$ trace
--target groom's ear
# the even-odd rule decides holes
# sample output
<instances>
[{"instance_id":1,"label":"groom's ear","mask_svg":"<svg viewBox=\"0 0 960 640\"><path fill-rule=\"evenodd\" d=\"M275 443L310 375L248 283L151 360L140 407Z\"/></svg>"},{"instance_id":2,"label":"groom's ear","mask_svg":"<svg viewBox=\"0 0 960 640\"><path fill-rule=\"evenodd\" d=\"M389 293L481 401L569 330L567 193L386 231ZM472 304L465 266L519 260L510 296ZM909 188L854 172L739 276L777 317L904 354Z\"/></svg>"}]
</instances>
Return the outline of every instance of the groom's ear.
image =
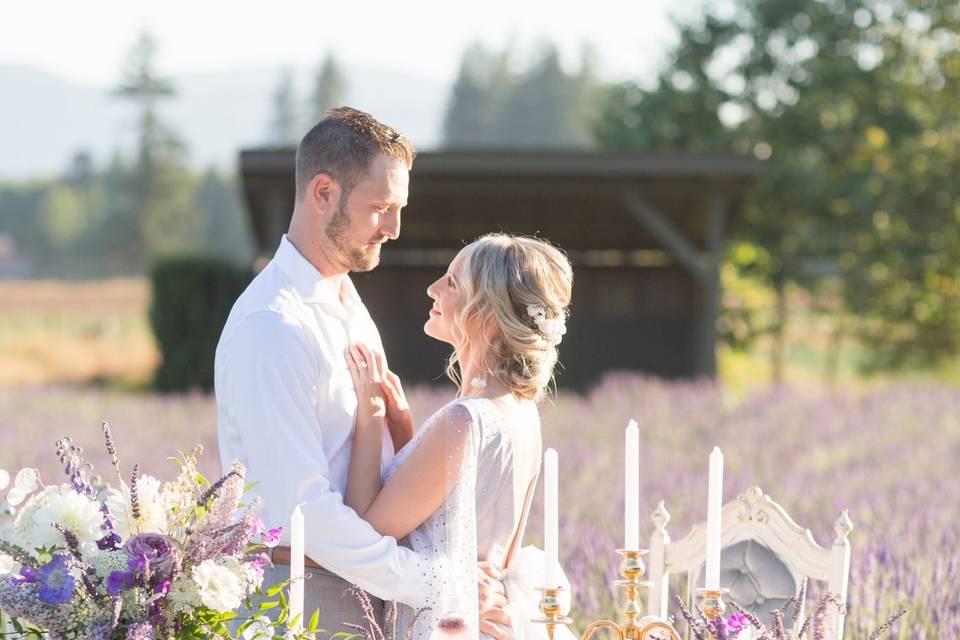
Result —
<instances>
[{"instance_id":1,"label":"groom's ear","mask_svg":"<svg viewBox=\"0 0 960 640\"><path fill-rule=\"evenodd\" d=\"M341 192L340 187L332 177L325 173L319 173L308 183L306 197L312 208L316 210L322 215L332 214L336 210Z\"/></svg>"}]
</instances>

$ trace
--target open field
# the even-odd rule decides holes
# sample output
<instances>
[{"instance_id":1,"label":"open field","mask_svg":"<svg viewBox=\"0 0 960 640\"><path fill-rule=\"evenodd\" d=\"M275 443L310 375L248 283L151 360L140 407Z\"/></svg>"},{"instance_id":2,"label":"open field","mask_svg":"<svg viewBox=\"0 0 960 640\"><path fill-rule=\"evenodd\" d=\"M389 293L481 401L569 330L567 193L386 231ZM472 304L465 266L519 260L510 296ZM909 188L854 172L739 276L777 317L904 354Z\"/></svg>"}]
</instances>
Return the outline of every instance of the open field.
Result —
<instances>
[{"instance_id":1,"label":"open field","mask_svg":"<svg viewBox=\"0 0 960 640\"><path fill-rule=\"evenodd\" d=\"M147 317L151 296L149 281L139 278L86 282L52 281L0 281L0 384L96 383L138 389L147 386L160 357ZM785 344L785 381L860 386L890 379L886 375L867 380L859 376L854 365L860 350L850 336L839 343L833 342L833 316L816 306L806 293L797 290L791 294L790 317ZM722 345L718 349L718 373L728 388L738 392L770 382L772 375L770 356L774 344L771 336L760 336L748 351L735 351ZM760 324L771 323L772 293L727 273L725 277L725 304L755 313ZM897 375L921 381L938 380L960 384L960 358L936 371L923 371Z\"/></svg>"},{"instance_id":2,"label":"open field","mask_svg":"<svg viewBox=\"0 0 960 640\"><path fill-rule=\"evenodd\" d=\"M83 283L52 281L0 281L0 384L68 382L107 382L138 386L148 381L159 356L147 319L150 296L149 284L144 278Z\"/></svg>"},{"instance_id":3,"label":"open field","mask_svg":"<svg viewBox=\"0 0 960 640\"><path fill-rule=\"evenodd\" d=\"M545 445L558 448L560 458L561 558L575 589L574 617L580 627L601 615L614 615L616 606L606 581L615 575L613 550L622 539L622 429L631 416L641 423L641 513L651 512L661 498L672 515L668 530L675 540L705 516L707 455L713 444L721 444L726 456L725 501L753 485L758 485L777 500L825 546L833 541L832 523L845 507L855 525L847 637L859 640L896 609L907 606L911 611L892 638L960 638L960 600L955 593L960 574L960 484L950 480L960 459L960 391L945 386L895 384L858 391L829 392L809 387L758 388L742 396L710 383L667 383L626 375L610 377L588 395L563 394L543 407ZM40 466L46 479L62 478L52 451L55 439L69 433L85 447L100 472L108 470L100 439L100 420L112 423L122 465L128 472L137 461L150 473L171 478L176 467L162 458L199 441L206 446L205 473L216 473L215 414L213 398L201 395L161 397L104 389L0 387L0 469ZM418 388L410 392L416 416L420 419L449 398L449 389ZM530 540L538 543L541 535L540 493L531 520Z\"/></svg>"}]
</instances>

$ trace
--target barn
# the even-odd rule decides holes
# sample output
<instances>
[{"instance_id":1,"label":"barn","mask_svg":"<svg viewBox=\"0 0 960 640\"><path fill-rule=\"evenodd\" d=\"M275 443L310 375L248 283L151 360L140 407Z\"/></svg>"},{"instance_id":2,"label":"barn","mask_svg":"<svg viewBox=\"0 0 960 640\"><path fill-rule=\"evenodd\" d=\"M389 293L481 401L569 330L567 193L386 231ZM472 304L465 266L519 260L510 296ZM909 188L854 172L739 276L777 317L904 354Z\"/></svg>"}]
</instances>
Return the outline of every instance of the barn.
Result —
<instances>
[{"instance_id":1,"label":"barn","mask_svg":"<svg viewBox=\"0 0 960 640\"><path fill-rule=\"evenodd\" d=\"M549 240L566 251L575 267L575 283L567 334L560 348L562 368L556 379L560 386L584 389L609 370L634 370L669 378L713 377L716 372L716 324L721 296L719 271L725 239L735 230L738 210L760 171L758 161L730 156L678 156L546 151L452 151L419 154L412 169L409 204L403 212L401 238L384 246L381 265L372 272L351 276L372 315L377 320L392 367L407 381L431 381L441 376L448 349L421 332L431 303L424 290L441 275L460 246L491 230L533 235ZM240 155L242 186L261 258L270 258L288 226L294 203L294 148L243 150Z\"/></svg>"}]
</instances>

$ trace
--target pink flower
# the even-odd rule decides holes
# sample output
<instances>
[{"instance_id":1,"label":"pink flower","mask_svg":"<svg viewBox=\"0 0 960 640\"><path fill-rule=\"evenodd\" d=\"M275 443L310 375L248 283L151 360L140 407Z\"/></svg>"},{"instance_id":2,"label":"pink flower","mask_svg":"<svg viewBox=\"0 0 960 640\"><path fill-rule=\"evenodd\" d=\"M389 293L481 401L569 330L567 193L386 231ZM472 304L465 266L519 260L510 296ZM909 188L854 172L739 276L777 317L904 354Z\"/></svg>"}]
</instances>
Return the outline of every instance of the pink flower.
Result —
<instances>
[{"instance_id":1,"label":"pink flower","mask_svg":"<svg viewBox=\"0 0 960 640\"><path fill-rule=\"evenodd\" d=\"M271 548L276 547L279 543L281 534L284 528L280 527L276 527L268 530L263 533L262 542L266 547Z\"/></svg>"}]
</instances>

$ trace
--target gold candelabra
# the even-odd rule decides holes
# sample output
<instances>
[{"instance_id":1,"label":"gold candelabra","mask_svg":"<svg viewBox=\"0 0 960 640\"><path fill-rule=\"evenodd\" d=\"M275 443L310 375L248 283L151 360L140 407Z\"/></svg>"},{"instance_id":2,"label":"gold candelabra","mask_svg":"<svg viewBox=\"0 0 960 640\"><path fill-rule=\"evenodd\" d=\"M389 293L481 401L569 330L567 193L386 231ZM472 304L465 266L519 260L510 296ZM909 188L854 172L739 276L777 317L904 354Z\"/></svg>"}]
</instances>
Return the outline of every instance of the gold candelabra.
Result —
<instances>
[{"instance_id":1,"label":"gold candelabra","mask_svg":"<svg viewBox=\"0 0 960 640\"><path fill-rule=\"evenodd\" d=\"M625 621L621 624L608 620L600 620L588 625L580 640L590 640L595 633L602 629L610 630L618 640L680 640L680 636L673 626L661 619L641 616L642 608L639 596L640 588L650 588L651 582L643 579L646 568L642 558L649 550L636 550L618 549L617 553L621 556L619 571L623 579L613 580L611 584L624 589L626 598L624 610ZM541 588L544 594L540 602L540 609L544 616L533 621L546 625L548 639L553 640L556 626L570 624L572 619L560 615L560 608L557 596L559 589L551 588Z\"/></svg>"}]
</instances>

